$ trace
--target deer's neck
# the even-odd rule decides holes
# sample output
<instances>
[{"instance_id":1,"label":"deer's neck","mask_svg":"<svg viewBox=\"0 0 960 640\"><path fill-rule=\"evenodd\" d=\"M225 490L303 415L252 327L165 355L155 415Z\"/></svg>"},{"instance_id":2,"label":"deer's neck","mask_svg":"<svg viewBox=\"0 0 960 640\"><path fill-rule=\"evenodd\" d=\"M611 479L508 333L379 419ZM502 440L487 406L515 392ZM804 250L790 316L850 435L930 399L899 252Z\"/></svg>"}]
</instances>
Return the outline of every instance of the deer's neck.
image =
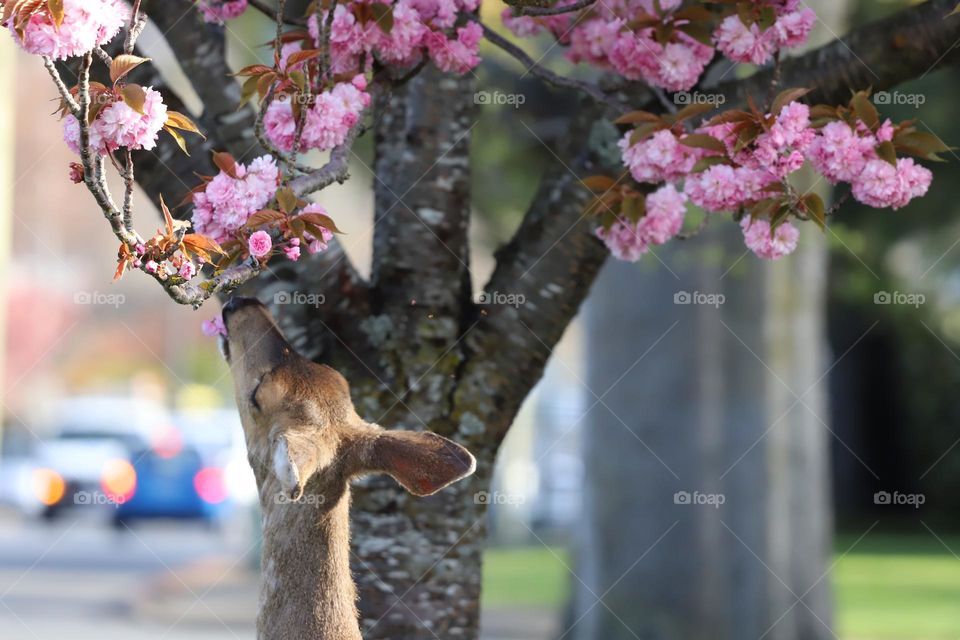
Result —
<instances>
[{"instance_id":1,"label":"deer's neck","mask_svg":"<svg viewBox=\"0 0 960 640\"><path fill-rule=\"evenodd\" d=\"M261 491L261 503L263 511L263 535L262 580L258 621L258 639L266 640L361 640L356 605L356 590L350 569L349 536L349 489L345 488L335 498L336 502L331 509L329 492L322 492L310 483L304 496L296 503L276 500L277 492L268 487Z\"/></svg>"}]
</instances>

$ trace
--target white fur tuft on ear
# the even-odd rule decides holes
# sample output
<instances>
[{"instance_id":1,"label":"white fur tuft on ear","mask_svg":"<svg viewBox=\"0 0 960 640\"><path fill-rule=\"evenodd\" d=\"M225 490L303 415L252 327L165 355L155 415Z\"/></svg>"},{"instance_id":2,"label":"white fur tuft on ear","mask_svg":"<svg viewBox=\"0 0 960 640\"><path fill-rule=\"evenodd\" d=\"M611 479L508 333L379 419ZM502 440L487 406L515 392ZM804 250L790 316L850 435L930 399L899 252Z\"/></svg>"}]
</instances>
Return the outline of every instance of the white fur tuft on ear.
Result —
<instances>
[{"instance_id":1,"label":"white fur tuft on ear","mask_svg":"<svg viewBox=\"0 0 960 640\"><path fill-rule=\"evenodd\" d=\"M273 456L273 471L279 482L284 493L294 499L298 499L302 491L302 487L300 483L300 473L295 463L291 459L289 452L286 438L281 437L276 440Z\"/></svg>"}]
</instances>

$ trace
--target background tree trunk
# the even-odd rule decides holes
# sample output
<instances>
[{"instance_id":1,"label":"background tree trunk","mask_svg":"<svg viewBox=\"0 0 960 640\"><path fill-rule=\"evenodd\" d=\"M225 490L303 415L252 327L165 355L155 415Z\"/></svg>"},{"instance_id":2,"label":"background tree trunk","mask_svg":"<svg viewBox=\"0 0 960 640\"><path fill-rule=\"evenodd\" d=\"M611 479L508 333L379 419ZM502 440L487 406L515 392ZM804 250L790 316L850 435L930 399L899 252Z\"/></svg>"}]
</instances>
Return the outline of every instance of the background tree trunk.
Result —
<instances>
[{"instance_id":1,"label":"background tree trunk","mask_svg":"<svg viewBox=\"0 0 960 640\"><path fill-rule=\"evenodd\" d=\"M823 579L830 551L826 432L816 415L826 415L817 386L804 395L824 372L822 315L823 243L807 233L797 254L772 270L745 256L733 273L722 275L743 250L739 231L728 224L706 242L728 249L726 260L695 258L689 247L658 252L668 266L648 265L654 271L639 275L636 266L609 263L588 306L588 386L602 399L585 421L586 509L581 524L574 611L575 637L584 639L831 638L828 586ZM726 296L720 308L701 304L674 304L674 295L693 297L694 292ZM722 495L723 505L677 504L677 495Z\"/></svg>"}]
</instances>

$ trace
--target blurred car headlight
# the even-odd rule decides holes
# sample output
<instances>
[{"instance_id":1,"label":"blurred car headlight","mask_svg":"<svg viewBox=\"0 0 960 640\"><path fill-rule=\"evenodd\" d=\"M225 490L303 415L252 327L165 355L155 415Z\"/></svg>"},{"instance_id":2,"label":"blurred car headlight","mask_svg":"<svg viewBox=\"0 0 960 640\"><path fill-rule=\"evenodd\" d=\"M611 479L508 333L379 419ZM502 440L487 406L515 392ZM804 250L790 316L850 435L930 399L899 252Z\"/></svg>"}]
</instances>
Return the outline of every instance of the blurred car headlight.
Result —
<instances>
[{"instance_id":1,"label":"blurred car headlight","mask_svg":"<svg viewBox=\"0 0 960 640\"><path fill-rule=\"evenodd\" d=\"M120 459L111 459L104 464L101 477L101 486L104 492L110 500L118 504L124 503L134 495L136 489L137 477L134 467L128 460Z\"/></svg>"},{"instance_id":2,"label":"blurred car headlight","mask_svg":"<svg viewBox=\"0 0 960 640\"><path fill-rule=\"evenodd\" d=\"M66 489L66 485L62 476L54 470L45 468L38 468L33 471L33 484L34 494L41 503L46 506L52 506L57 504L63 499Z\"/></svg>"}]
</instances>

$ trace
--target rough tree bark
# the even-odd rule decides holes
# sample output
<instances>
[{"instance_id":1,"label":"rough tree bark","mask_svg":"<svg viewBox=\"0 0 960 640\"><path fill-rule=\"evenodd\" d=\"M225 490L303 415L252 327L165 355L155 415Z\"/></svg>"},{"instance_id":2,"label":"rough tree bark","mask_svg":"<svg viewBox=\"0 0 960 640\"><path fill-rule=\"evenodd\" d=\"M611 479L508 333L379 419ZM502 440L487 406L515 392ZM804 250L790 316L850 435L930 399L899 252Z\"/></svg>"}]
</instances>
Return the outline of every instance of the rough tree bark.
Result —
<instances>
[{"instance_id":1,"label":"rough tree bark","mask_svg":"<svg viewBox=\"0 0 960 640\"><path fill-rule=\"evenodd\" d=\"M495 454L522 401L539 378L552 349L581 304L606 254L581 213L586 194L578 179L598 170L588 144L589 120L600 115L584 108L543 180L532 205L512 240L498 252L496 270L485 290L525 295L525 306L476 306L471 300L466 230L469 223L469 146L473 89L470 79L451 79L430 69L378 106L375 265L371 282L363 281L338 247L307 260L279 265L249 287L267 302L277 290L324 292L328 303L319 307L286 305L276 310L287 336L304 354L342 370L351 380L357 409L364 418L389 426L430 429L460 441L476 454L480 466L474 478L427 500L409 500L388 480L358 486L354 508L354 571L360 584L363 622L366 638L477 638L483 506L475 503L473 493L485 488ZM943 20L954 0L934 0L888 20L859 29L843 41L784 64L783 84L817 86L816 99L844 101L853 87L881 89L957 60L960 19ZM172 20L171 39L180 38L179 63L206 106L199 120L209 127L206 148L226 149L238 157L249 157L253 118L249 108L233 115L223 108L236 91L235 81L221 72L226 69L222 27L204 27L214 39L200 47L174 23L192 4L187 0L172 0L147 6L153 21ZM210 172L208 156L199 150L187 159L165 140L154 153L136 154L138 180L151 199L177 200L193 181L191 171ZM722 87L738 103L748 92L763 97L770 83L769 72ZM158 87L175 109L183 105L159 75L138 81Z\"/></svg>"}]
</instances>

